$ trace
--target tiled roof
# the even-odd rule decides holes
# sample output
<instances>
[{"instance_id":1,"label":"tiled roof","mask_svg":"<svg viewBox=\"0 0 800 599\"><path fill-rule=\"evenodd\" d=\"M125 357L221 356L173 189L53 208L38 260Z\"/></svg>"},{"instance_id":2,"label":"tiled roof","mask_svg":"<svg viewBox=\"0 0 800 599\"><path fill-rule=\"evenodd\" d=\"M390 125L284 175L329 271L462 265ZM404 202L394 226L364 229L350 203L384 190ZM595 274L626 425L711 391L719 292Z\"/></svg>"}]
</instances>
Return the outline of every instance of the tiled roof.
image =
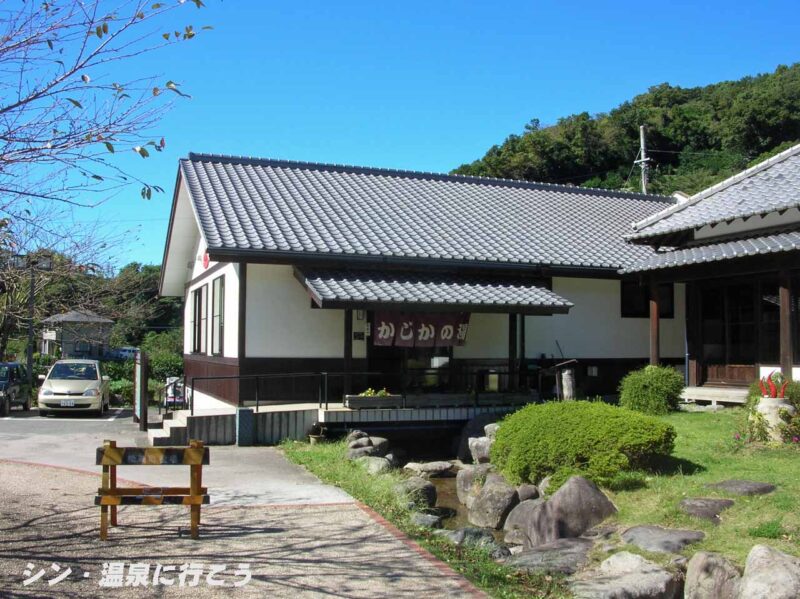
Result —
<instances>
[{"instance_id":1,"label":"tiled roof","mask_svg":"<svg viewBox=\"0 0 800 599\"><path fill-rule=\"evenodd\" d=\"M633 227L636 232L625 237L631 240L644 240L668 234L732 220L800 207L800 145L797 145L694 196L682 204L678 204L638 222Z\"/></svg>"},{"instance_id":2,"label":"tiled roof","mask_svg":"<svg viewBox=\"0 0 800 599\"><path fill-rule=\"evenodd\" d=\"M763 236L715 243L694 247L690 247L666 252L658 254L639 263L623 269L619 272L630 273L657 270L689 265L716 262L736 258L766 254L800 250L800 231L786 231Z\"/></svg>"},{"instance_id":3,"label":"tiled roof","mask_svg":"<svg viewBox=\"0 0 800 599\"><path fill-rule=\"evenodd\" d=\"M419 305L466 308L473 310L485 308L495 311L499 308L524 310L537 309L547 313L567 312L573 304L539 284L517 280L487 279L449 275L356 271L316 270L310 271L296 270L296 275L311 292L315 302L321 307L340 306L344 304L402 304L408 307Z\"/></svg>"},{"instance_id":4,"label":"tiled roof","mask_svg":"<svg viewBox=\"0 0 800 599\"><path fill-rule=\"evenodd\" d=\"M43 322L52 323L113 323L113 320L100 316L93 312L89 311L70 311L65 313L54 315L44 319Z\"/></svg>"},{"instance_id":5,"label":"tiled roof","mask_svg":"<svg viewBox=\"0 0 800 599\"><path fill-rule=\"evenodd\" d=\"M612 191L514 181L284 161L191 154L179 164L204 237L212 254L251 252L266 254L374 258L391 261L420 259L482 263L496 263L615 269L645 259L653 250L625 243L622 236L629 231L629 224L662 210L670 198Z\"/></svg>"}]
</instances>

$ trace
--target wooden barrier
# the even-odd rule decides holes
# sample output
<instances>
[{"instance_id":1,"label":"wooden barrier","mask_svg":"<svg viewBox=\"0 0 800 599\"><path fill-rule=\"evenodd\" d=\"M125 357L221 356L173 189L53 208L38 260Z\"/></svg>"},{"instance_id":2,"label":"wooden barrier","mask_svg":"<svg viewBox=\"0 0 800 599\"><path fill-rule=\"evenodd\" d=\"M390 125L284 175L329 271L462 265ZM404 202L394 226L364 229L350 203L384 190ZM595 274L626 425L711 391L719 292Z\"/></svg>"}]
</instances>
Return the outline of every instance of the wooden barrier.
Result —
<instances>
[{"instance_id":1,"label":"wooden barrier","mask_svg":"<svg viewBox=\"0 0 800 599\"><path fill-rule=\"evenodd\" d=\"M117 447L115 441L106 440L103 447L96 449L96 464L102 466L102 482L94 503L101 507L100 532L100 540L107 540L110 508L110 526L117 526L117 508L121 505L185 505L190 506L191 538L196 540L199 536L201 505L210 503L206 488L202 486L202 466L210 463L209 448L205 447L202 441L190 441L189 447L153 447L149 448L129 447ZM189 487L117 487L117 467L134 465L155 466L189 466L190 471Z\"/></svg>"}]
</instances>

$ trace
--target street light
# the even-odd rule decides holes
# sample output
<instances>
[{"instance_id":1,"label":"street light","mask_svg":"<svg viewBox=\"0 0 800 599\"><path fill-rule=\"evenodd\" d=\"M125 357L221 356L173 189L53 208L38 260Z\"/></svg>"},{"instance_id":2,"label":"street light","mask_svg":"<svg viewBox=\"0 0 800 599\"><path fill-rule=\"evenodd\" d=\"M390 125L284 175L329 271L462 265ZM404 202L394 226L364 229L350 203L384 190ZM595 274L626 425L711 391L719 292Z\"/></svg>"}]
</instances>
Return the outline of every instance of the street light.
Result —
<instances>
[{"instance_id":1,"label":"street light","mask_svg":"<svg viewBox=\"0 0 800 599\"><path fill-rule=\"evenodd\" d=\"M27 368L28 385L32 390L33 384L33 357L34 335L34 313L35 291L35 270L46 271L52 270L52 257L46 254L30 254L26 255L13 255L10 260L10 264L13 268L20 269L28 268L30 273L30 284L28 302L28 331L27 360L26 364Z\"/></svg>"}]
</instances>

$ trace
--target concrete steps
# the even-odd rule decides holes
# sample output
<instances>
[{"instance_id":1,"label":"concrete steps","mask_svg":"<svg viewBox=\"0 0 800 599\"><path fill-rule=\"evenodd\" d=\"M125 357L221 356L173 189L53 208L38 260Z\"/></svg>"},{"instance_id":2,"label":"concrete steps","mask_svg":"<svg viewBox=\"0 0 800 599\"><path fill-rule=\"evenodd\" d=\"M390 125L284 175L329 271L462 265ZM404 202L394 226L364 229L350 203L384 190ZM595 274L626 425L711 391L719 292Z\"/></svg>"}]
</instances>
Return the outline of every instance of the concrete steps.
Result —
<instances>
[{"instance_id":1,"label":"concrete steps","mask_svg":"<svg viewBox=\"0 0 800 599\"><path fill-rule=\"evenodd\" d=\"M683 392L681 397L685 402L694 403L710 403L713 407L719 404L734 405L740 405L745 404L747 399L748 389L743 387L719 387L704 386L700 387L686 387Z\"/></svg>"},{"instance_id":2,"label":"concrete steps","mask_svg":"<svg viewBox=\"0 0 800 599\"><path fill-rule=\"evenodd\" d=\"M161 429L148 429L148 436L151 446L157 446L187 445L189 440L188 431L188 411L179 411L165 415Z\"/></svg>"}]
</instances>

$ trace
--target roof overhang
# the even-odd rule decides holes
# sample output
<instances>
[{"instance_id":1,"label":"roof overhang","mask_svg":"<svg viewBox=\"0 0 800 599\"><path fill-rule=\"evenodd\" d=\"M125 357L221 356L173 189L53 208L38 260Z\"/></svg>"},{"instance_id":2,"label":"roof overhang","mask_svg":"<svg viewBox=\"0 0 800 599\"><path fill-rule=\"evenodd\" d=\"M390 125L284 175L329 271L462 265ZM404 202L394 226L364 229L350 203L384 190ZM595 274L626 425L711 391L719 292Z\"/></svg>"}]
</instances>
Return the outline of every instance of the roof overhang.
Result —
<instances>
[{"instance_id":1,"label":"roof overhang","mask_svg":"<svg viewBox=\"0 0 800 599\"><path fill-rule=\"evenodd\" d=\"M448 274L424 274L408 272L357 271L335 270L304 270L294 268L295 277L305 287L315 306L322 308L379 309L412 311L518 313L538 315L565 314L574 304L549 290L542 281L520 278L481 278Z\"/></svg>"}]
</instances>

